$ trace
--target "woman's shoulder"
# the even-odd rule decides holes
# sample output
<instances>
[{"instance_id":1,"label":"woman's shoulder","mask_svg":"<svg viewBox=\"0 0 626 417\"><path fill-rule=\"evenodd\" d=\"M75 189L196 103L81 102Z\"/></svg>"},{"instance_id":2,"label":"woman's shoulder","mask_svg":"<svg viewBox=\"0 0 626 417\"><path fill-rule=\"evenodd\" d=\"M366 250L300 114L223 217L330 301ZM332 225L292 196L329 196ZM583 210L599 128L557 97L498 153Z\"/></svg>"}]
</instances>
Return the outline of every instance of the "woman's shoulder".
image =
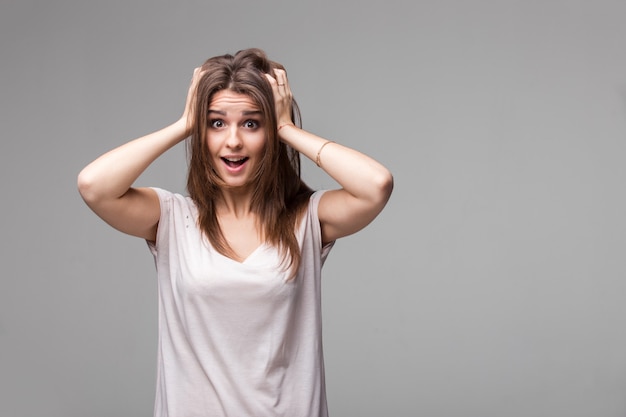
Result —
<instances>
[{"instance_id":1,"label":"woman's shoulder","mask_svg":"<svg viewBox=\"0 0 626 417\"><path fill-rule=\"evenodd\" d=\"M197 210L196 204L191 197L182 194L177 192L173 192L168 190L156 187L149 187L155 191L159 199L162 210L169 208L181 208L191 210Z\"/></svg>"},{"instance_id":2,"label":"woman's shoulder","mask_svg":"<svg viewBox=\"0 0 626 417\"><path fill-rule=\"evenodd\" d=\"M169 190L158 187L147 187L155 191L160 198L167 199L190 199L190 197L186 195L184 195L178 192L174 192Z\"/></svg>"},{"instance_id":3,"label":"woman's shoulder","mask_svg":"<svg viewBox=\"0 0 626 417\"><path fill-rule=\"evenodd\" d=\"M312 191L311 195L309 197L309 205L313 205L317 206L322 196L327 190L323 189L322 190L318 190Z\"/></svg>"},{"instance_id":4,"label":"woman's shoulder","mask_svg":"<svg viewBox=\"0 0 626 417\"><path fill-rule=\"evenodd\" d=\"M322 196L326 190L319 190L315 191L312 191L306 200L306 202L302 205L298 214L298 218L297 223L299 226L298 228L302 234L304 228L313 226L317 226L319 224L318 211L319 202Z\"/></svg>"}]
</instances>

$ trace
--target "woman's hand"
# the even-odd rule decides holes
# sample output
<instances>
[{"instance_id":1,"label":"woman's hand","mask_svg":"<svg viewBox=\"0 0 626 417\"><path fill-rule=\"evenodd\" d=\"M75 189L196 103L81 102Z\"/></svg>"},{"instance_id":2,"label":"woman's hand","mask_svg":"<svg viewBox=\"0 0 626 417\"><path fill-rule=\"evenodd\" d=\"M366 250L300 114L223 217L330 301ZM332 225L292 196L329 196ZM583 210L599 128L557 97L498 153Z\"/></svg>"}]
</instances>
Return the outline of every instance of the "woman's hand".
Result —
<instances>
[{"instance_id":1,"label":"woman's hand","mask_svg":"<svg viewBox=\"0 0 626 417\"><path fill-rule=\"evenodd\" d=\"M265 74L272 87L274 97L277 121L277 128L288 124L293 124L292 118L291 116L293 96L287 79L286 71L281 69L274 69L274 77L270 74Z\"/></svg>"},{"instance_id":2,"label":"woman's hand","mask_svg":"<svg viewBox=\"0 0 626 417\"><path fill-rule=\"evenodd\" d=\"M191 82L188 91L185 107L183 114L180 119L180 121L185 123L187 136L190 134L195 120L195 111L197 102L196 99L197 89L200 78L205 74L201 67L194 68L194 70Z\"/></svg>"}]
</instances>

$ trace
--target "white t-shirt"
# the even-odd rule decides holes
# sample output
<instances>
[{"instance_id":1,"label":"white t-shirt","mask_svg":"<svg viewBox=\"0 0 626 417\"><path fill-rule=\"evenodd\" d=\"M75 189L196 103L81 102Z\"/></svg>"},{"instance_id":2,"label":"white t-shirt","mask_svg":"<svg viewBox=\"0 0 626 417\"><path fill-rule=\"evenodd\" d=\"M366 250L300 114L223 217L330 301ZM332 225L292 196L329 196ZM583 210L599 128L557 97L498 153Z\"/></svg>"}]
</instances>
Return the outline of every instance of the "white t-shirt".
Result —
<instances>
[{"instance_id":1,"label":"white t-shirt","mask_svg":"<svg viewBox=\"0 0 626 417\"><path fill-rule=\"evenodd\" d=\"M161 214L156 242L148 244L155 258L158 278L158 360L155 417L327 417L322 344L321 309L321 268L333 244L323 246L317 209L322 190L311 195L308 208L296 230L296 235L303 256L296 278L288 281L289 273L278 267L281 260L278 249L263 243L241 263L224 256L213 248L197 226L197 209L191 198L155 188L160 200Z\"/></svg>"}]
</instances>

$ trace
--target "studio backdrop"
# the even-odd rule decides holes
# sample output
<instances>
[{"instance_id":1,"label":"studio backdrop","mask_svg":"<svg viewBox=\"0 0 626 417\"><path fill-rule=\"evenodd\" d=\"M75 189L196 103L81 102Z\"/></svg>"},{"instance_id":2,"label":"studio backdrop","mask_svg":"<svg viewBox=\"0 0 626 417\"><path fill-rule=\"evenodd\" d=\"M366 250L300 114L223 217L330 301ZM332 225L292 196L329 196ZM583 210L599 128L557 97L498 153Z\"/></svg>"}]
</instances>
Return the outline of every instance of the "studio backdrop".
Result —
<instances>
[{"instance_id":1,"label":"studio backdrop","mask_svg":"<svg viewBox=\"0 0 626 417\"><path fill-rule=\"evenodd\" d=\"M515 0L362 1L55 0L3 0L0 4L0 179L2 192L0 258L0 415L8 417L68 417L151 416L154 398L156 357L156 274L152 257L144 241L117 233L87 209L76 190L76 176L83 166L105 151L171 123L181 115L192 70L209 57L257 46L285 65L306 129L375 157L394 173L395 191L385 211L362 233L338 241L323 270L324 338L329 405L331 416L458 417L623 417L626 413L626 56L626 3L621 1ZM181 144L159 159L137 183L185 193L186 152ZM311 161L304 161L303 178L314 189L336 187Z\"/></svg>"}]
</instances>

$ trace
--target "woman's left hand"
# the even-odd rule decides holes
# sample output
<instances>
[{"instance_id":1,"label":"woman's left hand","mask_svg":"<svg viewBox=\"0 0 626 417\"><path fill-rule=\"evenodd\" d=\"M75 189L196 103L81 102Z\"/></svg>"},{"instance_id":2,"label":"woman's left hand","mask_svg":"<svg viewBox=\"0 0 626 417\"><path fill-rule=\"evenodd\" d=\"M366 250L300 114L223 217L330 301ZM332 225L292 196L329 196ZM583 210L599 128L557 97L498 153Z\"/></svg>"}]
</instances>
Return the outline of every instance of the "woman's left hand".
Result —
<instances>
[{"instance_id":1,"label":"woman's left hand","mask_svg":"<svg viewBox=\"0 0 626 417\"><path fill-rule=\"evenodd\" d=\"M293 97L287 79L286 71L281 69L274 69L274 77L270 74L265 74L272 87L274 97L277 121L277 128L288 124L293 124L291 114Z\"/></svg>"}]
</instances>

